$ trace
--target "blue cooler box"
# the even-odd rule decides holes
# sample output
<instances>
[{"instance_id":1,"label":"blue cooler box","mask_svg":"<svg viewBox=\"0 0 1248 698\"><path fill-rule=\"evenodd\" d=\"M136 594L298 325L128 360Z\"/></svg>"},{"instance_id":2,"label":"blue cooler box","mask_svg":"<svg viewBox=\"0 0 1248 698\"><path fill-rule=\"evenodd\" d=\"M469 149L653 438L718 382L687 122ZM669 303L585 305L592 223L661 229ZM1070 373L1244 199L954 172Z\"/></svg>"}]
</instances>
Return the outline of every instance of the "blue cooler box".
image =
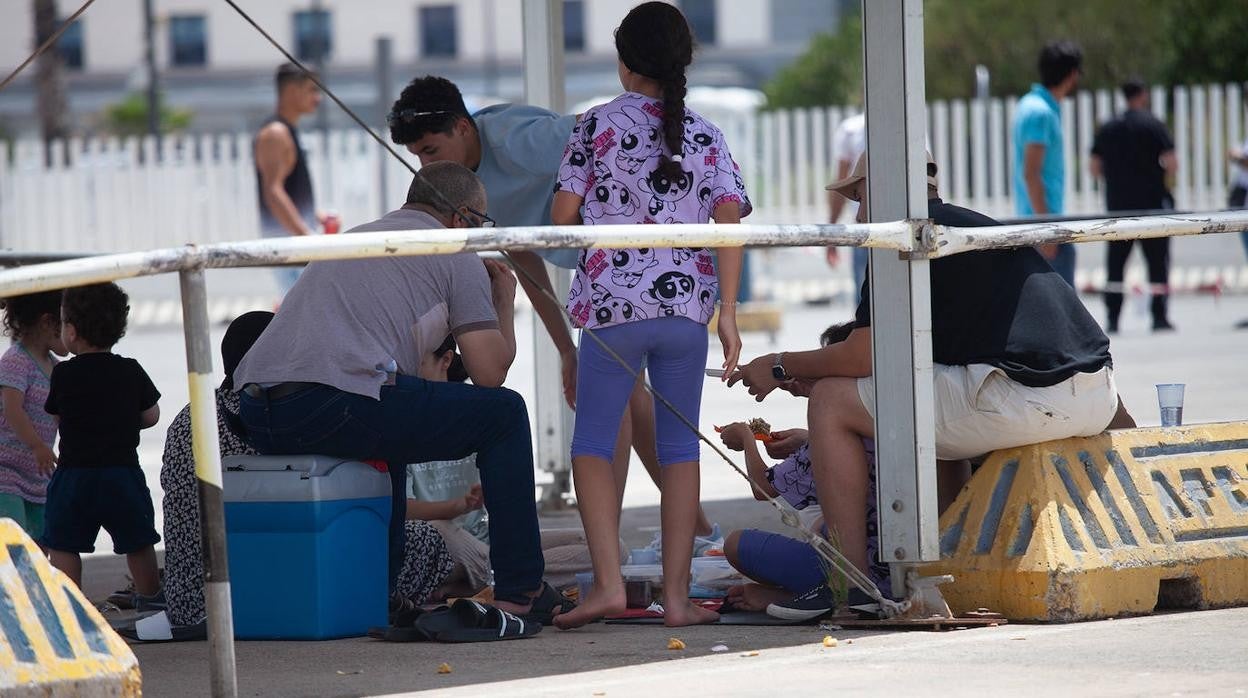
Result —
<instances>
[{"instance_id":1,"label":"blue cooler box","mask_svg":"<svg viewBox=\"0 0 1248 698\"><path fill-rule=\"evenodd\" d=\"M388 525L391 505L389 476L362 463L324 456L233 456L223 459L225 512L235 636L240 639L328 639L366 635L368 627L386 625L388 588Z\"/></svg>"}]
</instances>

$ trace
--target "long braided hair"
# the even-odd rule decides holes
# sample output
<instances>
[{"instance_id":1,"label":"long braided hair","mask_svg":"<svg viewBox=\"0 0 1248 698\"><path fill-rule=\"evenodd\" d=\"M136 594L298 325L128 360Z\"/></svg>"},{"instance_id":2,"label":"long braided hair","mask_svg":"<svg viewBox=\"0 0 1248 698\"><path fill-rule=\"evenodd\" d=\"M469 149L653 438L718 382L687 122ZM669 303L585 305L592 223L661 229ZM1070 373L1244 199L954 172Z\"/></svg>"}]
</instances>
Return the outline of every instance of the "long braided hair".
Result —
<instances>
[{"instance_id":1,"label":"long braided hair","mask_svg":"<svg viewBox=\"0 0 1248 698\"><path fill-rule=\"evenodd\" d=\"M681 11L668 3L652 1L634 7L622 21L615 34L615 42L619 58L630 71L658 81L662 90L663 112L663 134L666 148L659 171L670 178L680 177L683 154L685 99L687 89L686 70L692 61L694 42L687 20Z\"/></svg>"}]
</instances>

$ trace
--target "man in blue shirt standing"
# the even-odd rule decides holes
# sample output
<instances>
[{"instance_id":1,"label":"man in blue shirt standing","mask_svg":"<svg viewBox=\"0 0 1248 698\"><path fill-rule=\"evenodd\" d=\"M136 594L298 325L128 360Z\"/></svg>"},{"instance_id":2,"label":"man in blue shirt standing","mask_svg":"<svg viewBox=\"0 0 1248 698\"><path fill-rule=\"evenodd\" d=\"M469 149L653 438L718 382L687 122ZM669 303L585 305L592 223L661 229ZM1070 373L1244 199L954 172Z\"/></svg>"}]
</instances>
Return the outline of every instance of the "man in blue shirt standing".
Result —
<instances>
[{"instance_id":1,"label":"man in blue shirt standing","mask_svg":"<svg viewBox=\"0 0 1248 698\"><path fill-rule=\"evenodd\" d=\"M1061 215L1064 211L1065 165L1064 161L1060 101L1075 91L1081 70L1082 51L1075 43L1063 40L1047 44L1042 50L1038 61L1041 83L1033 85L1031 91L1020 99L1012 125L1015 161L1014 182L1016 213L1022 216ZM1074 286L1075 252L1073 246L1066 244L1046 244L1039 247L1041 253L1068 283Z\"/></svg>"}]
</instances>

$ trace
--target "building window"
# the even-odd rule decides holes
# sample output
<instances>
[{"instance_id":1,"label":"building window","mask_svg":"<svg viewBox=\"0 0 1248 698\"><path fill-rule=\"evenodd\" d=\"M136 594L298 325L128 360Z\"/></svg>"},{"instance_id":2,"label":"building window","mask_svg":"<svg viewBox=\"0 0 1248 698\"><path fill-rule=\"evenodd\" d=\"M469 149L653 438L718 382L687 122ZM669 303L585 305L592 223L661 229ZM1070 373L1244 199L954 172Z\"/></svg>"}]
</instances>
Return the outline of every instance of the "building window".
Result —
<instances>
[{"instance_id":1,"label":"building window","mask_svg":"<svg viewBox=\"0 0 1248 698\"><path fill-rule=\"evenodd\" d=\"M844 11L844 3L825 0L772 0L770 10L772 29L772 39L778 43L806 44L817 34L835 32Z\"/></svg>"},{"instance_id":2,"label":"building window","mask_svg":"<svg viewBox=\"0 0 1248 698\"><path fill-rule=\"evenodd\" d=\"M206 64L206 18L200 14L192 16L171 16L169 28L171 64L175 66L202 66Z\"/></svg>"},{"instance_id":3,"label":"building window","mask_svg":"<svg viewBox=\"0 0 1248 698\"><path fill-rule=\"evenodd\" d=\"M699 44L706 46L714 45L717 41L716 24L716 0L680 0L680 7L687 19L696 40Z\"/></svg>"},{"instance_id":4,"label":"building window","mask_svg":"<svg viewBox=\"0 0 1248 698\"><path fill-rule=\"evenodd\" d=\"M420 31L422 52L423 57L455 57L457 52L456 14L454 5L439 5L419 8Z\"/></svg>"},{"instance_id":5,"label":"building window","mask_svg":"<svg viewBox=\"0 0 1248 698\"><path fill-rule=\"evenodd\" d=\"M331 16L328 10L309 10L294 12L294 30L296 49L296 56L302 61L316 61L328 59L332 52Z\"/></svg>"},{"instance_id":6,"label":"building window","mask_svg":"<svg viewBox=\"0 0 1248 698\"><path fill-rule=\"evenodd\" d=\"M564 50L570 52L583 52L585 48L585 13L583 0L563 0L563 22Z\"/></svg>"},{"instance_id":7,"label":"building window","mask_svg":"<svg viewBox=\"0 0 1248 698\"><path fill-rule=\"evenodd\" d=\"M84 69L84 43L82 25L81 21L74 21L61 35L56 43L56 50L61 56L67 68L78 70ZM61 19L57 23L58 29L65 20Z\"/></svg>"}]
</instances>

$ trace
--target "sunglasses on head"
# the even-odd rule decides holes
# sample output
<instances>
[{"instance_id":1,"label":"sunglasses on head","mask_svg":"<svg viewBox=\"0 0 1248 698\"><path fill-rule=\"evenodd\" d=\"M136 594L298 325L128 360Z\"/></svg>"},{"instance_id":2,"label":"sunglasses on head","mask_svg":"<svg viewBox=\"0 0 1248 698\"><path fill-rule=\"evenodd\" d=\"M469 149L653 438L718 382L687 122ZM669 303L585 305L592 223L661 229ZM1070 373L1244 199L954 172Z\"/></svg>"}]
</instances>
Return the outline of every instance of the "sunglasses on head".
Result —
<instances>
[{"instance_id":1,"label":"sunglasses on head","mask_svg":"<svg viewBox=\"0 0 1248 698\"><path fill-rule=\"evenodd\" d=\"M404 109L397 111L393 111L388 114L386 118L388 125L392 126L397 123L411 123L423 118L448 115L456 113L448 110L425 111L421 111L414 109Z\"/></svg>"}]
</instances>

